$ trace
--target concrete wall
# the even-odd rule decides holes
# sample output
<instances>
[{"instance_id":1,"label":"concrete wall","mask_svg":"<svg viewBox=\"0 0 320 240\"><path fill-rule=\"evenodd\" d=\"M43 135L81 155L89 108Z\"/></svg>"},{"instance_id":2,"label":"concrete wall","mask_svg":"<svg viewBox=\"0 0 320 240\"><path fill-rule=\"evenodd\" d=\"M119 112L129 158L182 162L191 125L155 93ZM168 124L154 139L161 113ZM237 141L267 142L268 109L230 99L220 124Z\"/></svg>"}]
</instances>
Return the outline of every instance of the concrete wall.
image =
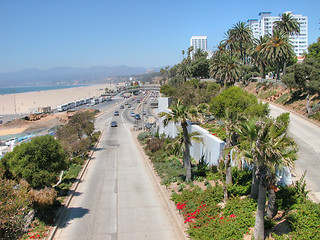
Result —
<instances>
[{"instance_id":1,"label":"concrete wall","mask_svg":"<svg viewBox=\"0 0 320 240\"><path fill-rule=\"evenodd\" d=\"M192 146L190 148L190 153L193 158L198 161L199 161L203 155L206 163L217 166L218 164L218 160L220 157L225 144L225 142L211 134L206 130L197 125L192 125L188 124L188 132L196 132L200 133L200 134L203 139L203 143L198 143L192 142ZM172 138L176 137L178 133L178 128L181 124L175 124L171 122L166 126L164 126L163 119L164 118L160 118L158 124L159 135L164 134ZM284 168L277 171L276 175L277 175L279 185L288 185L292 184L292 179L290 170L288 168ZM159 100L159 103L163 101L164 104L159 104L158 112L170 112L171 110L165 107L165 102L169 100Z\"/></svg>"},{"instance_id":2,"label":"concrete wall","mask_svg":"<svg viewBox=\"0 0 320 240\"><path fill-rule=\"evenodd\" d=\"M193 158L198 161L199 161L203 155L205 158L205 162L211 165L218 165L218 160L220 156L225 143L223 141L209 133L208 131L196 125L188 125L188 130L191 134L191 132L198 132L203 139L203 143L197 143L192 141L192 144L190 148L190 153ZM164 134L172 138L176 137L179 131L178 128L180 128L179 125L172 122L169 122L167 126L164 126L163 119L164 118L160 119L158 124L159 128L159 135ZM165 109L163 112L169 112L169 109Z\"/></svg>"}]
</instances>

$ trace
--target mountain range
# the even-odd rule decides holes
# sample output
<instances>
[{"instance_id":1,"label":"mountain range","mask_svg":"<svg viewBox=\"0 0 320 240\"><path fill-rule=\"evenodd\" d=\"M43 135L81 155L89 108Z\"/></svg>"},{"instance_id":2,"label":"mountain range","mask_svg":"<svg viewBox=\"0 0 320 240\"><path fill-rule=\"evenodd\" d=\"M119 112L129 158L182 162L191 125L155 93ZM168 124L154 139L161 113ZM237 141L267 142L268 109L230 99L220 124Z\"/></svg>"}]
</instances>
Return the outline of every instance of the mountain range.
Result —
<instances>
[{"instance_id":1,"label":"mountain range","mask_svg":"<svg viewBox=\"0 0 320 240\"><path fill-rule=\"evenodd\" d=\"M57 85L89 84L101 83L107 78L119 76L128 76L146 73L147 68L139 67L131 67L122 65L120 66L109 67L105 66L99 66L87 68L63 67L52 68L47 70L31 69L26 69L14 72L6 73L0 73L0 87L34 86Z\"/></svg>"}]
</instances>

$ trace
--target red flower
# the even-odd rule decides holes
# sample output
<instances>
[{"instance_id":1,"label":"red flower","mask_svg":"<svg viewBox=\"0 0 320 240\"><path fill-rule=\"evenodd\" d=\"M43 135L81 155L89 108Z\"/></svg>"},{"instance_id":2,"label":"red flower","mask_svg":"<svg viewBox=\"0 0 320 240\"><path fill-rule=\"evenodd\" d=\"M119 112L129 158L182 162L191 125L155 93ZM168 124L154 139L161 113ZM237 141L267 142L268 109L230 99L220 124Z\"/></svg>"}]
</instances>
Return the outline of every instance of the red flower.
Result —
<instances>
[{"instance_id":1,"label":"red flower","mask_svg":"<svg viewBox=\"0 0 320 240\"><path fill-rule=\"evenodd\" d=\"M236 218L236 215L232 214L231 213L230 218Z\"/></svg>"},{"instance_id":2,"label":"red flower","mask_svg":"<svg viewBox=\"0 0 320 240\"><path fill-rule=\"evenodd\" d=\"M225 218L224 217L220 217L221 220Z\"/></svg>"},{"instance_id":3,"label":"red flower","mask_svg":"<svg viewBox=\"0 0 320 240\"><path fill-rule=\"evenodd\" d=\"M196 218L193 216L192 216L185 219L187 220L183 221L185 222L183 223L192 222L192 219Z\"/></svg>"}]
</instances>

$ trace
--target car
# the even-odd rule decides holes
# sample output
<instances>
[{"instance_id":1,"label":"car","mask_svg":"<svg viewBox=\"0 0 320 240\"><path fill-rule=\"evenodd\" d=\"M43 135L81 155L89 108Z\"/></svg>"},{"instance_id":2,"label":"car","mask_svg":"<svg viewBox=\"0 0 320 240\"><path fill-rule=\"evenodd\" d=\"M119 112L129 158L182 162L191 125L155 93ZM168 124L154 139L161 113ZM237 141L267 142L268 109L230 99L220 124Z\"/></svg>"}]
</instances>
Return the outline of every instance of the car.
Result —
<instances>
[{"instance_id":1,"label":"car","mask_svg":"<svg viewBox=\"0 0 320 240\"><path fill-rule=\"evenodd\" d=\"M136 120L140 120L141 119L140 114L135 114L135 118Z\"/></svg>"},{"instance_id":2,"label":"car","mask_svg":"<svg viewBox=\"0 0 320 240\"><path fill-rule=\"evenodd\" d=\"M143 111L143 115L146 115L146 111Z\"/></svg>"},{"instance_id":3,"label":"car","mask_svg":"<svg viewBox=\"0 0 320 240\"><path fill-rule=\"evenodd\" d=\"M111 127L118 127L118 123L116 121L112 121L111 123Z\"/></svg>"},{"instance_id":4,"label":"car","mask_svg":"<svg viewBox=\"0 0 320 240\"><path fill-rule=\"evenodd\" d=\"M119 111L115 111L114 114L114 116L119 116Z\"/></svg>"},{"instance_id":5,"label":"car","mask_svg":"<svg viewBox=\"0 0 320 240\"><path fill-rule=\"evenodd\" d=\"M121 104L120 109L124 109L124 106L122 105Z\"/></svg>"},{"instance_id":6,"label":"car","mask_svg":"<svg viewBox=\"0 0 320 240\"><path fill-rule=\"evenodd\" d=\"M137 100L137 103L140 103L140 100Z\"/></svg>"},{"instance_id":7,"label":"car","mask_svg":"<svg viewBox=\"0 0 320 240\"><path fill-rule=\"evenodd\" d=\"M125 105L128 105L130 103L126 102L125 101Z\"/></svg>"},{"instance_id":8,"label":"car","mask_svg":"<svg viewBox=\"0 0 320 240\"><path fill-rule=\"evenodd\" d=\"M135 110L135 107L133 106L132 105L131 110Z\"/></svg>"},{"instance_id":9,"label":"car","mask_svg":"<svg viewBox=\"0 0 320 240\"><path fill-rule=\"evenodd\" d=\"M131 108L131 105L129 103L128 108Z\"/></svg>"},{"instance_id":10,"label":"car","mask_svg":"<svg viewBox=\"0 0 320 240\"><path fill-rule=\"evenodd\" d=\"M132 116L130 117L135 117L135 113L133 112L132 111L130 115Z\"/></svg>"}]
</instances>

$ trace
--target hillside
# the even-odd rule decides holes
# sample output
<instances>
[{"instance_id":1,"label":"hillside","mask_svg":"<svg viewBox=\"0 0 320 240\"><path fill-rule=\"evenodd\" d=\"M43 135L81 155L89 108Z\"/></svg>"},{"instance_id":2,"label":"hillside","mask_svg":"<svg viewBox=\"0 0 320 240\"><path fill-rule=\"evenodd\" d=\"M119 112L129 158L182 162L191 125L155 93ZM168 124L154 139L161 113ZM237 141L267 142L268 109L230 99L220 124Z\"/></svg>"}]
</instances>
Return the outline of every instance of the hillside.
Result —
<instances>
[{"instance_id":1,"label":"hillside","mask_svg":"<svg viewBox=\"0 0 320 240\"><path fill-rule=\"evenodd\" d=\"M302 92L293 90L291 91L287 87L280 83L262 83L252 82L245 87L245 90L255 95L262 100L263 100L277 104L287 109L305 117L312 121L316 123L320 123L320 96L317 94L308 96L310 100L309 104L311 111L310 115L307 112L307 94Z\"/></svg>"}]
</instances>

